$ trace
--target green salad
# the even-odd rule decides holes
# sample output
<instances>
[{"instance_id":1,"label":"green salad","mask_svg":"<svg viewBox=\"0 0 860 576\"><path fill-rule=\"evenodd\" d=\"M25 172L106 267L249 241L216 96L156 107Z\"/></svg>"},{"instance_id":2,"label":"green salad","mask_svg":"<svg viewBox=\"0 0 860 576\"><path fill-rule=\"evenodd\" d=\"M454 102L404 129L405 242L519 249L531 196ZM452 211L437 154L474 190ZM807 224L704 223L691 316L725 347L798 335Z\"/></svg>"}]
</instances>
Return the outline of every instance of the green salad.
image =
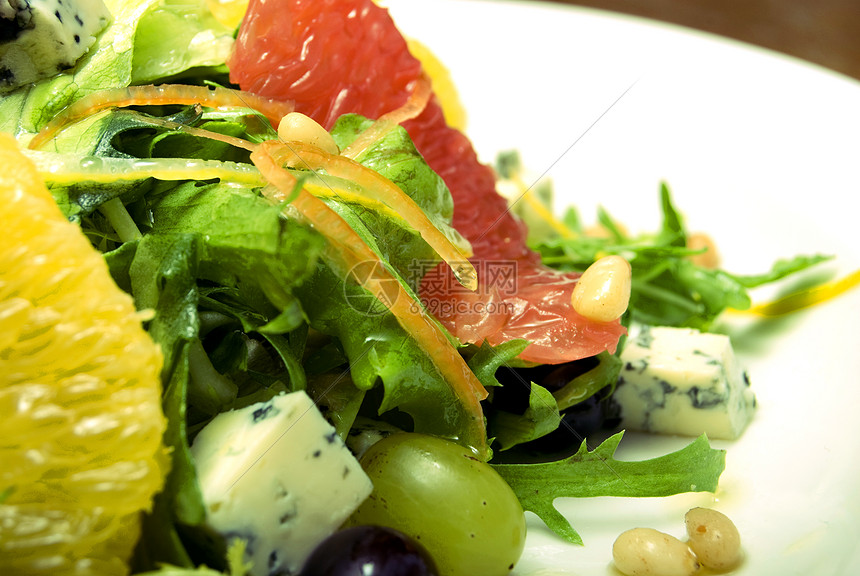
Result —
<instances>
[{"instance_id":1,"label":"green salad","mask_svg":"<svg viewBox=\"0 0 860 576\"><path fill-rule=\"evenodd\" d=\"M404 129L393 127L355 159L365 169L356 180L327 163L302 165L301 142L291 162L281 148L272 147L270 157L284 160L276 171L266 171L254 154L279 138L278 127L250 96L230 108L200 102L178 103L164 95L195 97L193 89L155 90L154 85L205 87L216 98L231 87L226 64L235 32L216 21L204 2L107 0L113 20L77 68L0 95L0 127L26 146L52 121L59 123L28 152L63 212L103 254L115 282L132 297L163 357L163 408L169 424L163 440L170 450L170 471L144 522L131 570L167 574L216 572L246 573L257 543L246 533L214 530L192 444L219 415L267 406L284 395L307 393L338 438L357 454L372 453L374 441L408 433L442 439L484 466L474 478L496 473L516 497L520 510L532 511L565 542L588 544L553 504L558 497L657 497L692 491L715 491L725 466L725 451L712 448L704 434L679 451L639 463L615 460L623 420L612 400L623 366L624 337L615 350L557 365L541 365L518 358L529 342L515 339L493 346L462 343L424 311L404 323L392 301L420 308L421 274L415 275L414 262L451 263L430 238L454 254L468 254L469 244L452 225L453 201L445 183L427 164ZM665 184L655 196L664 216L651 233L632 235L605 210L597 215L603 234L591 234L575 209L549 224L544 213L552 208L552 189L539 187L511 207L529 227L529 245L547 266L563 272L582 272L603 256L622 255L631 265L631 294L623 326L676 326L708 331L724 311L750 308L749 289L807 270L827 257L803 256L777 263L762 275L742 276L695 262L704 249L694 246ZM347 113L329 131L338 150L345 150L376 122ZM514 152L500 156L496 168L501 181L520 181L523 168ZM393 183L421 212L416 218L397 201L383 202L376 193ZM401 472L400 483L418 482L419 470ZM578 428L577 410L598 421ZM349 229L323 226L337 216ZM471 530L489 529L480 519ZM435 509L424 508L429 525ZM517 549L499 541L488 546Z\"/></svg>"}]
</instances>

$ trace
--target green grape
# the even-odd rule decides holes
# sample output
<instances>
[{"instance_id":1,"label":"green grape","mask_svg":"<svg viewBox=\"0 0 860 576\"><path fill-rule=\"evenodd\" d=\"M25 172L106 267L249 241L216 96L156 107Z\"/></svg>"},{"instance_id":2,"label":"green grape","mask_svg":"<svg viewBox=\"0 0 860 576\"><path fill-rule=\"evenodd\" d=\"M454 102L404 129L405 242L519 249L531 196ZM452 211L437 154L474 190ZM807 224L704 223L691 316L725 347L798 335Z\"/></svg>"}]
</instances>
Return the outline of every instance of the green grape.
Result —
<instances>
[{"instance_id":1,"label":"green grape","mask_svg":"<svg viewBox=\"0 0 860 576\"><path fill-rule=\"evenodd\" d=\"M524 547L526 531L525 517L519 501L507 483L487 464L475 458L469 450L444 439L418 434L404 433L390 436L373 445L361 459L361 463L374 485L373 493L352 516L349 525L378 525L396 529L414 538L426 548L437 563L441 576L494 576L507 574L519 559Z\"/></svg>"}]
</instances>

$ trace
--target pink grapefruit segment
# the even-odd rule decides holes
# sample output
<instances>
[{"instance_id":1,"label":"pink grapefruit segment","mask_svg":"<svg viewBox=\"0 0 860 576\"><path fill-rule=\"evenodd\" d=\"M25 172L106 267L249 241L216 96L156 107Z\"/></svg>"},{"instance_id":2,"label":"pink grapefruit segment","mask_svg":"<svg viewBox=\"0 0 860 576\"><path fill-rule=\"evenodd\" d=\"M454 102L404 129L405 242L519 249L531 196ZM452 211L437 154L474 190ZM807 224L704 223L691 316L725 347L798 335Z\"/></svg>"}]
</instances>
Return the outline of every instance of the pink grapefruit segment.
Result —
<instances>
[{"instance_id":1,"label":"pink grapefruit segment","mask_svg":"<svg viewBox=\"0 0 860 576\"><path fill-rule=\"evenodd\" d=\"M614 351L624 329L619 322L598 323L576 315L569 300L578 275L558 273L542 265L538 255L526 247L526 228L508 210L507 201L496 193L494 170L480 163L468 137L447 125L438 102L433 97L419 116L403 124L428 163L446 181L455 202L454 227L472 243L474 254L470 260L479 272L478 292L447 288L457 285L448 270L433 271L422 285L421 297L446 328L464 342L496 344L520 337L532 342L520 356L525 360L544 363L558 363L594 355L604 350ZM231 80L246 90L262 96L293 101L296 109L329 128L342 113L356 113L375 119L405 103L424 74L420 62L409 53L406 42L385 10L370 0L285 0L281 1L251 0L230 61ZM479 273L491 263L516 267L515 289L496 286L491 276Z\"/></svg>"}]
</instances>

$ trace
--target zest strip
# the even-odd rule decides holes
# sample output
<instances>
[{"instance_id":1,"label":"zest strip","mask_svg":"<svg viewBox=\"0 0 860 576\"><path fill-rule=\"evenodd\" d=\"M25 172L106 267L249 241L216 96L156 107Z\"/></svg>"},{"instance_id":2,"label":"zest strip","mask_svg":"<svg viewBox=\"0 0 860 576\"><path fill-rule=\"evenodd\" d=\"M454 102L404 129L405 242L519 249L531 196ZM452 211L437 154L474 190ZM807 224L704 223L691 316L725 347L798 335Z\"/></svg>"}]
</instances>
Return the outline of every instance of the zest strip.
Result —
<instances>
[{"instance_id":1,"label":"zest strip","mask_svg":"<svg viewBox=\"0 0 860 576\"><path fill-rule=\"evenodd\" d=\"M342 155L352 159L356 158L374 143L380 140L395 127L406 121L417 117L425 108L433 94L431 81L425 74L416 83L412 93L404 105L381 116L369 127L363 132L346 148L342 151Z\"/></svg>"},{"instance_id":2,"label":"zest strip","mask_svg":"<svg viewBox=\"0 0 860 576\"><path fill-rule=\"evenodd\" d=\"M438 230L416 203L398 187L384 177L348 158L329 154L311 145L299 142L281 143L272 140L269 151L277 144L281 164L287 162L293 167L325 171L329 174L354 181L375 200L398 212L450 266L455 276L462 285L473 291L477 289L477 273L468 259L471 254L460 248ZM276 126L284 115L292 111L292 104L229 89L179 85L157 86L138 86L96 92L74 103L53 119L29 144L29 149L37 149L66 125L101 110L117 107L160 104L203 105L220 108L260 106L263 114ZM422 77L411 97L404 106L385 115L367 130L374 134L382 135L399 123L421 113L431 93L429 80ZM215 139L251 151L256 150L258 145L240 139L179 124L161 119L141 116L145 121L198 136ZM383 132L374 131L375 125Z\"/></svg>"},{"instance_id":3,"label":"zest strip","mask_svg":"<svg viewBox=\"0 0 860 576\"><path fill-rule=\"evenodd\" d=\"M65 126L102 110L116 107L143 106L165 103L184 105L200 104L214 108L250 108L263 115L275 126L285 114L293 111L294 107L292 103L262 97L246 92L222 88L211 89L202 86L180 85L165 85L161 86L148 85L144 86L133 86L96 92L76 101L51 120L29 143L29 148L37 149L51 139Z\"/></svg>"},{"instance_id":4,"label":"zest strip","mask_svg":"<svg viewBox=\"0 0 860 576\"><path fill-rule=\"evenodd\" d=\"M398 295L388 305L400 325L427 353L442 376L455 392L467 414L469 420L465 424L469 437L458 439L468 444L477 455L485 460L489 455L489 449L486 443L486 433L480 401L487 397L487 392L459 354L453 347L439 326L403 288L393 275L381 278L353 278L375 296L384 295L383 282L391 282L398 287ZM291 203L306 220L329 239L332 244L327 256L346 271L361 263L371 262L378 264L376 271L386 270L384 264L353 229L335 212L322 201L302 188ZM252 153L251 158L268 182L275 187L285 197L294 190L297 180L275 160L281 146L275 142L264 142Z\"/></svg>"},{"instance_id":5,"label":"zest strip","mask_svg":"<svg viewBox=\"0 0 860 576\"><path fill-rule=\"evenodd\" d=\"M449 265L458 281L466 288L473 291L477 289L477 273L468 258L471 254L464 252L436 228L415 201L389 180L377 173L348 158L329 154L314 146L299 142L282 143L264 143L277 164L297 168L306 168L313 171L325 170L328 174L354 182L363 188L370 196L397 211L417 230L422 237Z\"/></svg>"}]
</instances>

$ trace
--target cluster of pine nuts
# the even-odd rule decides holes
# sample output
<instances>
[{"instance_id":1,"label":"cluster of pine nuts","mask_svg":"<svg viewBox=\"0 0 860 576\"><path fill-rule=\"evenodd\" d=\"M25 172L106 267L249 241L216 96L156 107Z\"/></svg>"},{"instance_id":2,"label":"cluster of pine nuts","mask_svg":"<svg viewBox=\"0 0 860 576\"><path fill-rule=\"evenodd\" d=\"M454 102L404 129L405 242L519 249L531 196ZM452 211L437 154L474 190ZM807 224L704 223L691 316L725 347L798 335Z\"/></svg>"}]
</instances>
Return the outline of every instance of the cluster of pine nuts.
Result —
<instances>
[{"instance_id":1,"label":"cluster of pine nuts","mask_svg":"<svg viewBox=\"0 0 860 576\"><path fill-rule=\"evenodd\" d=\"M612 551L616 569L628 576L693 576L701 566L722 572L740 564L742 553L739 533L733 522L725 515L715 510L706 508L693 508L684 516L688 540L684 542L672 536L650 528L635 528L622 533L615 541Z\"/></svg>"}]
</instances>

